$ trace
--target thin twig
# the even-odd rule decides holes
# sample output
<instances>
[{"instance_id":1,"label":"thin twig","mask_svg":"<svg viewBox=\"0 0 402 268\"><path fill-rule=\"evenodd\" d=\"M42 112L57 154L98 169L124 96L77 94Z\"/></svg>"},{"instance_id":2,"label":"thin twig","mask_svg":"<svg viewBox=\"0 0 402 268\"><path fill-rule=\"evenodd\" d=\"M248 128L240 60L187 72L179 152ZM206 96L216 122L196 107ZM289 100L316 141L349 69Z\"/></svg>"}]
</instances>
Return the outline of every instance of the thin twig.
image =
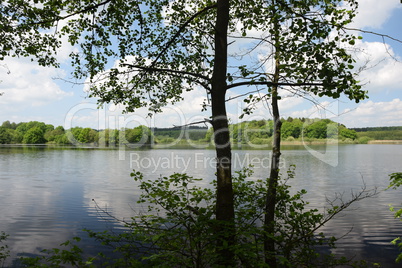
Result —
<instances>
[{"instance_id":1,"label":"thin twig","mask_svg":"<svg viewBox=\"0 0 402 268\"><path fill-rule=\"evenodd\" d=\"M204 123L204 124L208 123L212 124L212 120L205 118L203 119L205 120L190 123L183 125L179 126L175 125L172 126L176 127L180 127L182 128L187 126L199 124Z\"/></svg>"},{"instance_id":2,"label":"thin twig","mask_svg":"<svg viewBox=\"0 0 402 268\"><path fill-rule=\"evenodd\" d=\"M402 43L402 40L398 39L388 35L375 32L371 31L364 30L356 28L343 27L343 29L347 30L356 31L360 32L365 33L371 34L383 37L383 38L387 38L397 42Z\"/></svg>"}]
</instances>

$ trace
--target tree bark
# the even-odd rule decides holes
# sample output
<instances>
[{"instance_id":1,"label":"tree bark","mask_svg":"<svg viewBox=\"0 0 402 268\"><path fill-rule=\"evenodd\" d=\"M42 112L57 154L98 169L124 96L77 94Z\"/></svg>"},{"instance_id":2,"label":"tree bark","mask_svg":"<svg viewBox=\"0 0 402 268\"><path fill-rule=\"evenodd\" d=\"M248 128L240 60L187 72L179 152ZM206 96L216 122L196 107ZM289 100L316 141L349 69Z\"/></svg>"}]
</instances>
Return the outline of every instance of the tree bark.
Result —
<instances>
[{"instance_id":1,"label":"tree bark","mask_svg":"<svg viewBox=\"0 0 402 268\"><path fill-rule=\"evenodd\" d=\"M216 232L217 236L217 242L218 264L225 266L234 266L234 257L233 246L235 242L234 207L231 171L231 149L225 98L227 86L226 78L227 76L227 35L229 20L229 0L217 0L217 14L215 28L215 47L214 64L211 89L212 119L212 123L214 130L214 139L216 148L217 164L216 214L217 226Z\"/></svg>"},{"instance_id":2,"label":"tree bark","mask_svg":"<svg viewBox=\"0 0 402 268\"><path fill-rule=\"evenodd\" d=\"M277 11L273 10L272 16L273 24L273 32L272 37L274 44L274 49L275 67L271 90L271 105L273 116L274 125L273 134L273 144L271 160L270 174L267 193L266 197L264 227L265 234L264 245L265 261L269 268L277 268L276 252L275 229L276 222L275 221L275 214L277 199L277 188L279 177L279 166L281 151L280 153L281 135L281 124L278 103L279 98L278 93L278 85L280 78L280 24L275 15ZM275 4L274 0L273 4Z\"/></svg>"},{"instance_id":3,"label":"tree bark","mask_svg":"<svg viewBox=\"0 0 402 268\"><path fill-rule=\"evenodd\" d=\"M280 150L281 136L281 124L278 103L278 87L274 86L271 91L271 104L273 115L274 126L273 133L273 144L271 160L271 166L270 173L267 196L266 197L266 203L264 225L265 236L264 243L265 261L270 268L277 268L275 241L274 237L275 233L275 215L277 188L279 177ZM279 69L280 71L278 52L277 53L274 79L274 83L279 82Z\"/></svg>"}]
</instances>

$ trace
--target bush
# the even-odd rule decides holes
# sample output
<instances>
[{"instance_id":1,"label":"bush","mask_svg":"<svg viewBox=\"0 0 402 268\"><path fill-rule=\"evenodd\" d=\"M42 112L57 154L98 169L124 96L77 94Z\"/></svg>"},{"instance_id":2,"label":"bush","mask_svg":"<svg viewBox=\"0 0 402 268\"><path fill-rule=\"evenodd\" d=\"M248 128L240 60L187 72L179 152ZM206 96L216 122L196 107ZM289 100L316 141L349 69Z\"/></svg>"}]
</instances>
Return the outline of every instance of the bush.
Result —
<instances>
[{"instance_id":1,"label":"bush","mask_svg":"<svg viewBox=\"0 0 402 268\"><path fill-rule=\"evenodd\" d=\"M148 204L146 211L132 218L132 222L125 222L129 231L117 236L106 232L98 233L90 232L90 235L114 247L125 256L124 262L132 263L139 260L151 266L178 267L210 267L215 265L218 235L214 232L219 223L215 220L215 193L211 189L199 187L201 179L196 179L185 174L176 173L168 177L161 177L156 180L145 180L142 173L134 172L130 175L140 183L140 188L143 192L138 203ZM307 209L308 202L302 200L307 191L301 190L292 195L287 180L294 177L294 167L287 172L287 178L278 185L278 200L276 211L275 234L266 234L262 225L265 214L265 198L268 187L268 180L251 180L252 172L249 168L237 172L233 179L235 206L236 241L235 245L236 263L242 267L265 267L264 252L263 246L265 237L274 236L278 250L276 256L283 267L311 267L312 264L328 266L348 262L344 259L336 259L330 255L324 258L317 253L316 249L318 245L325 245L331 248L335 245L336 237L325 238L324 234L316 232L324 223L349 205L345 203L341 206L332 206L323 214L319 213L317 209Z\"/></svg>"},{"instance_id":2,"label":"bush","mask_svg":"<svg viewBox=\"0 0 402 268\"><path fill-rule=\"evenodd\" d=\"M44 133L42 129L38 127L34 127L32 128L31 128L24 134L23 139L23 143L26 144L38 144L45 143L46 141L44 137Z\"/></svg>"},{"instance_id":3,"label":"bush","mask_svg":"<svg viewBox=\"0 0 402 268\"><path fill-rule=\"evenodd\" d=\"M316 209L307 209L308 203L302 199L307 191L301 190L292 195L287 180L293 178L295 167L293 166L286 172L286 180L282 177L277 187L277 204L275 214L274 233L266 233L264 226L266 196L269 179L251 180L253 173L251 169L244 169L235 173L233 180L236 228L222 228L222 223L215 219L216 196L212 189L199 187L201 179L196 179L185 174L176 173L168 177L161 177L155 180L146 180L142 173L134 171L131 175L138 182L142 193L138 202L146 205L146 209L125 223L126 231L118 234L106 231L99 233L88 231L89 235L99 240L102 244L111 246L123 257L111 259L101 255L97 256L100 266L115 267L214 267L220 250L218 240L226 230L236 230L234 247L236 267L266 267L264 247L264 241L267 237L274 238L277 250L274 254L281 267L327 267L349 263L345 258L336 259L333 255L322 256L316 251L318 246L335 247L336 237L327 238L317 230L353 202L372 195L365 189L353 196L352 200L346 203L336 198L337 206L333 200L323 214ZM26 262L38 267L57 267L61 264L69 264L79 266L93 266L94 257L84 261L81 255L82 251L68 241L63 246L70 246L70 250L53 249L45 251L49 255L26 260ZM43 262L50 264L50 266L39 266ZM216 187L216 181L211 185ZM217 228L222 233L217 233Z\"/></svg>"},{"instance_id":4,"label":"bush","mask_svg":"<svg viewBox=\"0 0 402 268\"><path fill-rule=\"evenodd\" d=\"M253 146L251 145L271 145L272 143L272 138L255 138L253 139L246 144Z\"/></svg>"},{"instance_id":5,"label":"bush","mask_svg":"<svg viewBox=\"0 0 402 268\"><path fill-rule=\"evenodd\" d=\"M389 175L390 177L390 184L388 188L388 189L391 188L396 189L402 186L402 173L398 172L399 173L393 173ZM394 217L402 221L401 217L402 215L402 208L400 207L396 208L392 206L391 205L390 210L394 213ZM391 244L398 246L398 248L402 251L402 241L401 237L399 237L390 242L393 243ZM395 261L398 263L402 261L402 252L401 252L397 257Z\"/></svg>"},{"instance_id":6,"label":"bush","mask_svg":"<svg viewBox=\"0 0 402 268\"><path fill-rule=\"evenodd\" d=\"M349 138L346 138L342 140L342 143L347 144L352 144L357 143L355 141Z\"/></svg>"},{"instance_id":7,"label":"bush","mask_svg":"<svg viewBox=\"0 0 402 268\"><path fill-rule=\"evenodd\" d=\"M358 138L358 143L361 144L367 144L370 140L374 140L372 138L365 136L361 137Z\"/></svg>"},{"instance_id":8,"label":"bush","mask_svg":"<svg viewBox=\"0 0 402 268\"><path fill-rule=\"evenodd\" d=\"M345 128L340 128L339 132L339 136L343 139L349 139L353 140L357 139L357 135L356 131Z\"/></svg>"},{"instance_id":9,"label":"bush","mask_svg":"<svg viewBox=\"0 0 402 268\"><path fill-rule=\"evenodd\" d=\"M0 267L3 267L5 261L8 256L9 258L9 252L8 247L7 245L3 245L3 241L7 239L8 235L6 233L2 232L0 234Z\"/></svg>"},{"instance_id":10,"label":"bush","mask_svg":"<svg viewBox=\"0 0 402 268\"><path fill-rule=\"evenodd\" d=\"M284 140L287 141L295 141L295 138L293 136L289 136Z\"/></svg>"}]
</instances>

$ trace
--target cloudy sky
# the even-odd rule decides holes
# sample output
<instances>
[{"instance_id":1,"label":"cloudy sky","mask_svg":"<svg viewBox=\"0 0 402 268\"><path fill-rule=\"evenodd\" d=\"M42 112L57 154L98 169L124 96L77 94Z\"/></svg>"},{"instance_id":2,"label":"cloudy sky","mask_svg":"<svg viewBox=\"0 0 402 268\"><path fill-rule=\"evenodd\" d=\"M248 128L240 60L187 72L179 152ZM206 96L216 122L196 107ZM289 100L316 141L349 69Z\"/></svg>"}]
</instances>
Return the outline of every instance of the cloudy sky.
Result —
<instances>
[{"instance_id":1,"label":"cloudy sky","mask_svg":"<svg viewBox=\"0 0 402 268\"><path fill-rule=\"evenodd\" d=\"M0 64L0 92L4 93L0 98L0 124L4 121L9 120L13 122L42 121L56 126L61 125L68 128L72 126L92 127L97 129L110 128L132 127L141 124L160 127L170 127L174 125L182 125L190 122L199 121L209 116L209 111L201 113L201 105L205 98L205 90L199 89L185 93L184 97L186 101L166 108L163 114L156 115L152 118L146 118L146 110L140 110L133 114L121 115L121 108L113 105L108 105L101 109L97 109L96 100L89 98L83 86L65 82L70 77L68 68L55 69L40 67L26 59L8 59ZM335 101L328 99L315 99L321 104L317 106L301 98L290 98L285 95L280 104L281 113L283 117L329 118L344 124L348 127L394 126L402 126L402 44L393 40L370 34L363 34L363 40L359 41L357 45L362 51L357 57L358 63L362 63L369 59L369 68L361 74L359 79L365 83L364 89L369 91L369 99L357 104L352 102L345 98ZM402 40L402 33L400 29L402 14L402 5L399 0L359 0L359 14L351 27L384 34ZM228 112L232 122L237 122L244 105L240 99L228 103ZM262 103L254 113L245 119L267 119L271 118L269 106ZM67 56L71 48L63 48L60 53L59 57L61 61L69 62ZM235 96L236 92L228 92L228 97Z\"/></svg>"}]
</instances>

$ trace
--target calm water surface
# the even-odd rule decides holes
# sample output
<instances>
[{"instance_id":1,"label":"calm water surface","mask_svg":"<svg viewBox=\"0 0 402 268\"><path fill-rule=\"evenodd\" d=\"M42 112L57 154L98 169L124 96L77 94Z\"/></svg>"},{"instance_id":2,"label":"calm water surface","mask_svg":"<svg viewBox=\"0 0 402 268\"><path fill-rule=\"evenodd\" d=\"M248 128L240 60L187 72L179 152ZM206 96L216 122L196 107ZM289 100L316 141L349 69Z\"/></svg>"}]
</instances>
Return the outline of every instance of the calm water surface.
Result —
<instances>
[{"instance_id":1,"label":"calm water surface","mask_svg":"<svg viewBox=\"0 0 402 268\"><path fill-rule=\"evenodd\" d=\"M100 206L119 218L128 219L134 214L133 210L141 210L136 203L139 192L136 184L129 175L133 168L152 178L177 172L186 172L192 176L206 179L204 183L207 187L214 176L214 150L180 150L168 149L135 151L59 148L19 146L0 146L0 231L4 231L10 235L7 242L12 254L6 265L13 266L15 257L39 253L41 249L57 247L61 243L75 236L80 236L84 238L81 244L87 252L97 252L96 243L87 237L81 229L101 230L115 228L121 228L117 223L105 220L104 215L97 211L93 199ZM338 248L333 252L357 258L382 263L384 267L398 267L393 261L399 251L389 243L394 238L402 235L402 225L388 210L389 204L400 204L402 190L381 191L388 186L388 173L402 171L402 145L340 145L329 147L314 147L315 152L306 151L303 146L284 148L281 165L284 169L291 164L296 164L296 178L289 182L295 190L304 189L308 191L306 198L314 207L323 208L327 199L335 198L334 192L342 193L345 200L349 199L352 191L359 191L364 184L369 189L377 187L381 192L377 197L361 201L323 227L321 231L339 236L349 233L338 242ZM255 167L255 178L267 177L271 152L259 150L242 150L233 152L235 170L252 163Z\"/></svg>"}]
</instances>

